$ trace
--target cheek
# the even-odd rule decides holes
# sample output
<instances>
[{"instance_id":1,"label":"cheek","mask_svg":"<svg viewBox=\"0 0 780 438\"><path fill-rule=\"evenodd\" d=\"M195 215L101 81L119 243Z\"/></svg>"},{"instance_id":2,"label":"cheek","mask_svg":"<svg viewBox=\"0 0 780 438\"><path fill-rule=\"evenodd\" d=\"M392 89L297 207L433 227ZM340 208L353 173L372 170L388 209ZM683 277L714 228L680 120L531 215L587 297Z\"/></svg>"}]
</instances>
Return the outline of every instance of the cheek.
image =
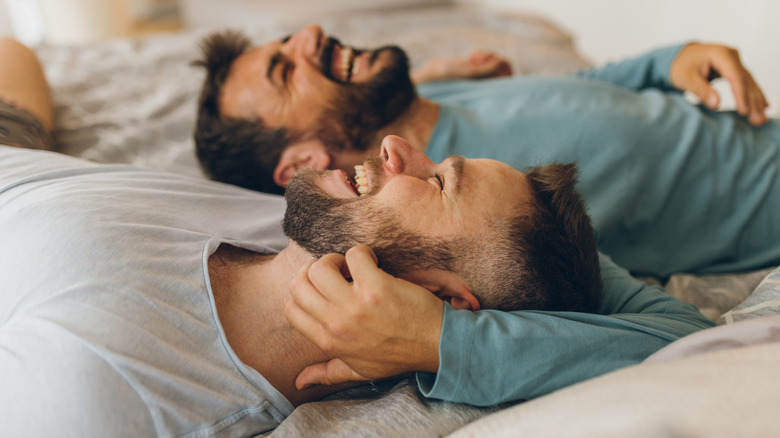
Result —
<instances>
[{"instance_id":1,"label":"cheek","mask_svg":"<svg viewBox=\"0 0 780 438\"><path fill-rule=\"evenodd\" d=\"M391 211L393 216L397 218L404 228L417 233L432 237L448 235L451 231L451 224L447 217L441 210L442 200L437 191L430 189L426 190L419 187L411 187L399 184L391 188L395 190L385 190L392 187L385 186L381 192L375 196L377 201L375 206L379 208L385 208Z\"/></svg>"}]
</instances>

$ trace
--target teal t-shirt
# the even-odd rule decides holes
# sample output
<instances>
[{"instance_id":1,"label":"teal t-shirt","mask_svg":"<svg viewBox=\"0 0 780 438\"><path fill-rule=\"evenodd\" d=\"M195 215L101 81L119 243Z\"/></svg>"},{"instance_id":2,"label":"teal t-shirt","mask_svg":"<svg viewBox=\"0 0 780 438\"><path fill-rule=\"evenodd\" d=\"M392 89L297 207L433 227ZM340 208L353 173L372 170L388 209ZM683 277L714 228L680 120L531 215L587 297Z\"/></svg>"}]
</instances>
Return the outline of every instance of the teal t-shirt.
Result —
<instances>
[{"instance_id":1,"label":"teal t-shirt","mask_svg":"<svg viewBox=\"0 0 780 438\"><path fill-rule=\"evenodd\" d=\"M679 338L715 325L700 313L696 307L670 296L659 286L651 286L634 278L604 255L600 255L601 276L604 283L604 297L597 313L526 311L504 312L489 310L476 311L456 310L446 304L439 347L440 366L436 374L418 373L417 380L422 393L429 397L484 406L516 400L533 398L614 370L639 363L653 353Z\"/></svg>"},{"instance_id":2,"label":"teal t-shirt","mask_svg":"<svg viewBox=\"0 0 780 438\"><path fill-rule=\"evenodd\" d=\"M436 162L452 154L501 160L521 170L553 162L575 162L580 170L580 186L598 234L599 249L634 273L665 277L676 272L716 273L741 271L780 263L780 124L776 119L757 129L733 112L714 112L690 103L668 83L669 66L682 46L660 49L634 59L569 76L532 76L480 81L459 81L425 84L419 87L420 94L440 104L441 112L426 152Z\"/></svg>"}]
</instances>

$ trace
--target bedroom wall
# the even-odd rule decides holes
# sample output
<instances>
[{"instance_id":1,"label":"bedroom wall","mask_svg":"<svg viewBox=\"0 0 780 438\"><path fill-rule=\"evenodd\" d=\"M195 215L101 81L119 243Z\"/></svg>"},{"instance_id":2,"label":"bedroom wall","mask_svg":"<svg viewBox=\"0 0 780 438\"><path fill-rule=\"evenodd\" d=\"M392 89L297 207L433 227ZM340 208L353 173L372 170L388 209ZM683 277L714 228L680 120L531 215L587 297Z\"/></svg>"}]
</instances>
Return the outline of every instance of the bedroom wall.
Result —
<instances>
[{"instance_id":1,"label":"bedroom wall","mask_svg":"<svg viewBox=\"0 0 780 438\"><path fill-rule=\"evenodd\" d=\"M653 47L688 40L720 42L739 48L743 60L764 90L771 104L770 114L780 117L780 51L776 48L780 39L780 2L772 0L656 0L649 2L618 0L502 0L456 0L460 3L481 5L501 10L534 12L550 18L574 35L579 50L596 64L634 55ZM733 100L729 99L726 105L733 106ZM717 89L726 89L720 84Z\"/></svg>"},{"instance_id":2,"label":"bedroom wall","mask_svg":"<svg viewBox=\"0 0 780 438\"><path fill-rule=\"evenodd\" d=\"M0 36L12 35L10 18L4 3L0 3Z\"/></svg>"}]
</instances>

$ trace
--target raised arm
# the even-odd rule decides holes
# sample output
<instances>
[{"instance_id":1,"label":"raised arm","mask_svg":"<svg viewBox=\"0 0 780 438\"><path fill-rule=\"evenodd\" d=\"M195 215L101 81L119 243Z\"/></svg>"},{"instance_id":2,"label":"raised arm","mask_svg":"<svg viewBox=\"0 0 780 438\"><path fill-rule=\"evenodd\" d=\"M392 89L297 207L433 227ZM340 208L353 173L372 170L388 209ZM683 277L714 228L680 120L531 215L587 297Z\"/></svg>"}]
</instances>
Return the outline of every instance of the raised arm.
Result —
<instances>
[{"instance_id":1,"label":"raised arm","mask_svg":"<svg viewBox=\"0 0 780 438\"><path fill-rule=\"evenodd\" d=\"M439 81L461 79L481 79L508 76L512 75L512 68L509 61L491 52L481 51L474 51L468 57L450 58L435 58L428 61L422 66L411 73L412 81L416 84Z\"/></svg>"},{"instance_id":2,"label":"raised arm","mask_svg":"<svg viewBox=\"0 0 780 438\"><path fill-rule=\"evenodd\" d=\"M47 130L51 131L53 126L52 105L47 81L37 57L33 51L12 38L0 37L0 59L4 60L0 64L0 98L13 103L25 109L37 118Z\"/></svg>"},{"instance_id":3,"label":"raised arm","mask_svg":"<svg viewBox=\"0 0 780 438\"><path fill-rule=\"evenodd\" d=\"M639 363L652 353L683 336L713 326L694 306L684 303L665 293L661 287L648 285L635 279L605 256L600 257L605 293L599 314L522 311L508 313L494 311L466 312L445 308L439 352L440 364L437 374L418 373L418 382L424 394L429 397L478 405L490 405L507 401L537 397L569 385L621 368Z\"/></svg>"},{"instance_id":4,"label":"raised arm","mask_svg":"<svg viewBox=\"0 0 780 438\"><path fill-rule=\"evenodd\" d=\"M483 405L535 397L598 375L640 362L654 352L678 338L713 325L694 306L683 303L668 295L659 287L648 286L630 276L606 257L601 258L606 296L599 315L567 312L512 312L455 310L444 304L423 288L391 277L377 268L369 250L353 249L344 257L333 255L304 269L292 289L293 300L288 305L286 315L295 328L337 359L307 368L299 377L297 385L329 384L351 380L370 380L416 371L420 386L426 396L452 401ZM353 282L343 280L347 272Z\"/></svg>"},{"instance_id":5,"label":"raised arm","mask_svg":"<svg viewBox=\"0 0 780 438\"><path fill-rule=\"evenodd\" d=\"M716 110L720 103L720 97L710 84L711 80L722 76L728 81L734 95L738 113L744 116L754 125L760 125L768 121L765 113L768 103L759 87L750 73L741 62L738 51L726 46L714 44L690 43L657 49L635 58L608 64L602 67L577 72L577 76L599 80L633 90L655 88L667 91L690 91L699 98L702 103L711 109Z\"/></svg>"},{"instance_id":6,"label":"raised arm","mask_svg":"<svg viewBox=\"0 0 780 438\"><path fill-rule=\"evenodd\" d=\"M654 50L633 58L607 64L601 67L587 69L577 72L576 76L607 82L625 88L633 90L639 90L647 88L656 88L669 91L677 89L669 82L669 73L670 67L684 45L680 44Z\"/></svg>"}]
</instances>

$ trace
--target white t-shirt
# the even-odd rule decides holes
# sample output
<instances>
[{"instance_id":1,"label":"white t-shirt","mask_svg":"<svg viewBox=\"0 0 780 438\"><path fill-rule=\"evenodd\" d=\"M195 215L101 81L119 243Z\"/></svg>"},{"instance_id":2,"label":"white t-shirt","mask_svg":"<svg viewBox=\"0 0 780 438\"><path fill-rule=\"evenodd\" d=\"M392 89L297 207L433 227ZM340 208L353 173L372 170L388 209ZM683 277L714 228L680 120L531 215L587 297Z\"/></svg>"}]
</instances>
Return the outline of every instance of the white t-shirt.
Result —
<instances>
[{"instance_id":1,"label":"white t-shirt","mask_svg":"<svg viewBox=\"0 0 780 438\"><path fill-rule=\"evenodd\" d=\"M223 242L232 242L259 252L274 252L287 245L280 226L284 210L284 199L196 178L120 165L99 165L49 152L0 147L0 359L0 429L5 436L247 436L271 429L292 411L292 405L258 373L241 362L230 348L218 319L208 278L207 258Z\"/></svg>"}]
</instances>

